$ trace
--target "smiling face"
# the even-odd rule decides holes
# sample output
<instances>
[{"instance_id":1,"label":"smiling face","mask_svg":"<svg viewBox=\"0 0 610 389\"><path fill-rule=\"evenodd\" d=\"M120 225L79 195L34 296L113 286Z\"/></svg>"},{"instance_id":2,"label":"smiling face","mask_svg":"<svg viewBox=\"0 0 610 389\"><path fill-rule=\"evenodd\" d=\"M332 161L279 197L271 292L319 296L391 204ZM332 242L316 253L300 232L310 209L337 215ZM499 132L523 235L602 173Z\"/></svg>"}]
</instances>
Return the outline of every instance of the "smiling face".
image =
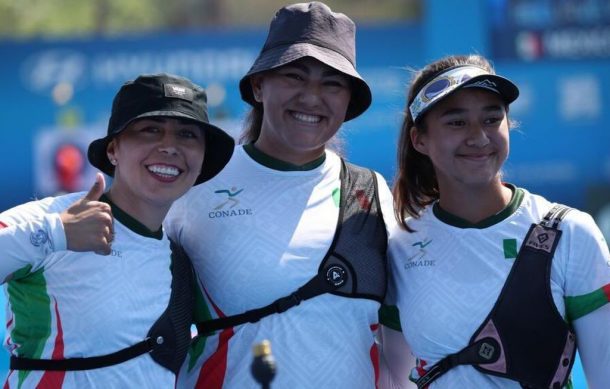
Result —
<instances>
[{"instance_id":1,"label":"smiling face","mask_svg":"<svg viewBox=\"0 0 610 389\"><path fill-rule=\"evenodd\" d=\"M112 200L121 208L132 216L137 218L141 212L166 212L174 201L192 187L201 170L205 148L205 138L202 128L193 122L163 117L137 119L111 141L107 149L108 158L115 166L114 178L110 193Z\"/></svg>"},{"instance_id":2,"label":"smiling face","mask_svg":"<svg viewBox=\"0 0 610 389\"><path fill-rule=\"evenodd\" d=\"M430 158L435 170L441 195L452 190L475 191L501 185L500 170L509 153L509 129L506 109L503 100L498 94L478 88L465 88L455 92L432 108L423 118L426 131L411 130L411 139L416 150Z\"/></svg>"},{"instance_id":3,"label":"smiling face","mask_svg":"<svg viewBox=\"0 0 610 389\"><path fill-rule=\"evenodd\" d=\"M278 159L300 165L311 161L321 156L324 152L326 143L335 135L344 121L351 96L350 80L348 76L312 58L303 58L276 69L251 76L251 83L256 101L262 103L264 112L260 136L256 142L256 148Z\"/></svg>"}]
</instances>

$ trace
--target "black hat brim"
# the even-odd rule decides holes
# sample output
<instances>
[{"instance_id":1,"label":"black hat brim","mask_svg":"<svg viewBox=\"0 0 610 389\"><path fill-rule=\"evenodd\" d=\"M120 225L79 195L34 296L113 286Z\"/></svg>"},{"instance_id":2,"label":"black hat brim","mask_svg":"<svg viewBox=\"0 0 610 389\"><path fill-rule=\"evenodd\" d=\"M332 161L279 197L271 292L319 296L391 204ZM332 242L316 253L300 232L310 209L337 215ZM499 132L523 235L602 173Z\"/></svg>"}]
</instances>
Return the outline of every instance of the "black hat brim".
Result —
<instances>
[{"instance_id":1,"label":"black hat brim","mask_svg":"<svg viewBox=\"0 0 610 389\"><path fill-rule=\"evenodd\" d=\"M196 180L194 186L207 181L217 175L229 161L234 151L235 142L233 138L218 127L210 124L197 121L202 127L204 131L206 142L204 158L202 165L201 173ZM111 140L121 132L119 131L111 135L92 141L88 148L88 158L90 163L95 167L109 176L114 176L114 166L110 162L107 155L107 147ZM184 118L194 120L192 117L183 114L173 115L168 115L168 112L159 112L154 115L150 113L138 116L138 118L146 117L159 116L184 117Z\"/></svg>"}]
</instances>

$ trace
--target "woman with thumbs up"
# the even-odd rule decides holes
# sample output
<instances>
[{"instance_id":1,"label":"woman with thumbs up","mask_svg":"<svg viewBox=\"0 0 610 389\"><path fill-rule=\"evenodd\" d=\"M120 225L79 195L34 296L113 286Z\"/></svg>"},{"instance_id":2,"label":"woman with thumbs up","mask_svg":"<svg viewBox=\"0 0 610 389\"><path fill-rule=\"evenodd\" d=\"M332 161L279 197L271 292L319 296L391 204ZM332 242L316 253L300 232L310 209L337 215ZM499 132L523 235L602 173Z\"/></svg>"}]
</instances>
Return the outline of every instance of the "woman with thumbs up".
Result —
<instances>
[{"instance_id":1,"label":"woman with thumbs up","mask_svg":"<svg viewBox=\"0 0 610 389\"><path fill-rule=\"evenodd\" d=\"M90 163L113 178L112 186L106 191L103 176L99 173L89 193L76 193L29 202L0 214L0 240L3 256L0 272L8 297L6 346L11 355L10 369L5 387L81 388L86 387L141 387L170 388L174 386L177 370L184 359L189 342L193 299L190 264L179 248L171 243L160 226L172 203L194 185L204 182L218 173L230 158L234 144L231 137L208 121L205 90L186 79L164 74L142 76L123 85L115 97L106 137L92 141L88 154Z\"/></svg>"}]
</instances>

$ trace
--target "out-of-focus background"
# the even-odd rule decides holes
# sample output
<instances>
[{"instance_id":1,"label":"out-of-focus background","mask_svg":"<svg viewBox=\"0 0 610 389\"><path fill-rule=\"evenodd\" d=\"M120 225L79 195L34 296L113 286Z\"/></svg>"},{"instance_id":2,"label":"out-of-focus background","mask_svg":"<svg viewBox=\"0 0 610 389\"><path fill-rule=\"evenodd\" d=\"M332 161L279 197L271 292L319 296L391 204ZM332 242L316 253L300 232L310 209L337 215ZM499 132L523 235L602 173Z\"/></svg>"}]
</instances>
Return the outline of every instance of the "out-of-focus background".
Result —
<instances>
[{"instance_id":1,"label":"out-of-focus background","mask_svg":"<svg viewBox=\"0 0 610 389\"><path fill-rule=\"evenodd\" d=\"M447 54L481 53L493 60L499 72L517 82L522 94L509 113L521 125L512 134L511 152L504 179L554 200L588 211L593 215L606 235L610 239L610 6L609 0L327 0L332 9L350 15L357 23L358 68L373 89L374 101L368 112L344 125L345 154L350 160L376 169L391 182L395 171L395 150L410 71ZM211 121L238 135L246 106L239 98L237 83L250 67L264 41L269 21L277 9L291 1L261 0L20 0L0 0L0 83L2 87L0 133L5 168L0 179L0 211L29 200L63 192L88 189L95 171L87 164L86 151L89 141L105 134L112 98L122 83L142 73L165 72L183 75L208 88ZM586 388L579 364L574 373L575 388ZM0 356L0 376L7 370L7 353Z\"/></svg>"}]
</instances>

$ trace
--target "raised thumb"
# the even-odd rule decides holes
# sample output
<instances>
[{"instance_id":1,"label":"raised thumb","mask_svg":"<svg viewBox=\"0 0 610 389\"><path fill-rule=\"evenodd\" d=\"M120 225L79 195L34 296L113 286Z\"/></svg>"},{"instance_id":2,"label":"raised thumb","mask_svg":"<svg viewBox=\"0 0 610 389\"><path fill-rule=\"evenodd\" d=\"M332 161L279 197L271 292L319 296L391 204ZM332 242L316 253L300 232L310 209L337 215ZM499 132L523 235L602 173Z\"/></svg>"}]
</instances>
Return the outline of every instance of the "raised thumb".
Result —
<instances>
[{"instance_id":1,"label":"raised thumb","mask_svg":"<svg viewBox=\"0 0 610 389\"><path fill-rule=\"evenodd\" d=\"M92 201L97 201L101 197L104 192L105 188L105 182L104 177L102 173L98 172L96 175L95 181L93 185L89 191L84 198L84 199Z\"/></svg>"}]
</instances>

